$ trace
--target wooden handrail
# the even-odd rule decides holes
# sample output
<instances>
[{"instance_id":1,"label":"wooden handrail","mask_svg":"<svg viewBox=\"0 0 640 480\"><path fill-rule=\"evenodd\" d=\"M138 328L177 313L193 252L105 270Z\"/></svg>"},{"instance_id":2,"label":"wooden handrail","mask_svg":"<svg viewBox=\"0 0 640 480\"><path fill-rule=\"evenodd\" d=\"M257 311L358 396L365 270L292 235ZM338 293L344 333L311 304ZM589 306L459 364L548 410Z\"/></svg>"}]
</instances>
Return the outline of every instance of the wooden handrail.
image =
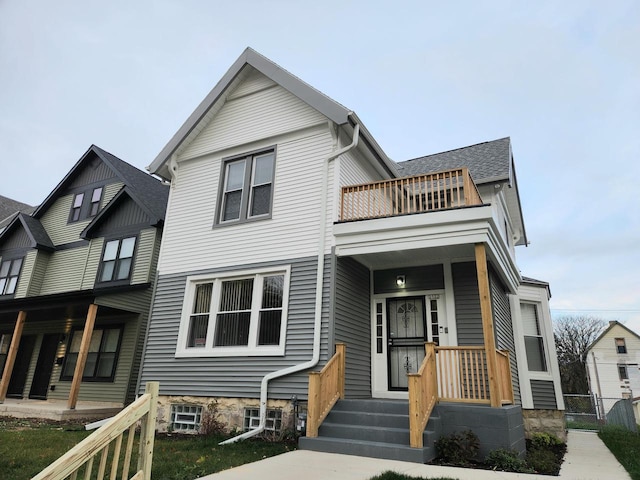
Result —
<instances>
[{"instance_id":1,"label":"wooden handrail","mask_svg":"<svg viewBox=\"0 0 640 480\"><path fill-rule=\"evenodd\" d=\"M58 480L84 478L91 478L95 460L99 457L98 474L97 478L103 479L108 462L110 458L110 479L150 480L155 432L159 386L158 382L147 382L145 394L121 411L110 421L70 450L64 455L36 475L32 480ZM129 472L131 465L135 432L138 420L142 421L140 437L138 459L136 472L129 478ZM120 466L121 452L125 431L127 436L123 462ZM119 470L123 474L118 477ZM113 444L113 451L109 451Z\"/></svg>"},{"instance_id":2,"label":"wooden handrail","mask_svg":"<svg viewBox=\"0 0 640 480\"><path fill-rule=\"evenodd\" d=\"M410 445L414 448L423 448L423 433L433 409L438 400L436 362L436 348L435 343L425 343L425 357L420 368L417 373L408 373L409 414L410 432Z\"/></svg>"},{"instance_id":3,"label":"wooden handrail","mask_svg":"<svg viewBox=\"0 0 640 480\"><path fill-rule=\"evenodd\" d=\"M309 372L309 379L308 407L307 416L307 426L306 437L318 437L318 428L338 399L344 399L345 383L346 347L344 343L336 343L336 354L331 358L320 372Z\"/></svg>"},{"instance_id":4,"label":"wooden handrail","mask_svg":"<svg viewBox=\"0 0 640 480\"><path fill-rule=\"evenodd\" d=\"M508 350L497 350L497 361L498 377L502 387L500 389L502 398L501 399L502 404L514 404L514 394L511 374L510 355Z\"/></svg>"},{"instance_id":5,"label":"wooden handrail","mask_svg":"<svg viewBox=\"0 0 640 480\"><path fill-rule=\"evenodd\" d=\"M368 219L427 212L459 207L481 205L483 204L476 185L471 177L467 168L460 168L433 173L342 187L340 206L340 221L347 221Z\"/></svg>"}]
</instances>

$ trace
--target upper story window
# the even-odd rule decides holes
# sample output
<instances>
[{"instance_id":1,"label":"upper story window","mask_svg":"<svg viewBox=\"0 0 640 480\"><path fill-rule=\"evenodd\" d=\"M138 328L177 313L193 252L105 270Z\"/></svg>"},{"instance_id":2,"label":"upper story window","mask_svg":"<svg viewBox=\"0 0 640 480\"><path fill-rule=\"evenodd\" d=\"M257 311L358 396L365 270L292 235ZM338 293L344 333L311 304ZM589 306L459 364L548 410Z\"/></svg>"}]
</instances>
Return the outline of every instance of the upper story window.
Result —
<instances>
[{"instance_id":1,"label":"upper story window","mask_svg":"<svg viewBox=\"0 0 640 480\"><path fill-rule=\"evenodd\" d=\"M624 338L615 338L616 349L618 354L626 354L627 350L626 343Z\"/></svg>"},{"instance_id":2,"label":"upper story window","mask_svg":"<svg viewBox=\"0 0 640 480\"><path fill-rule=\"evenodd\" d=\"M106 241L99 272L99 282L124 281L129 279L131 273L136 242L136 237L129 237L125 238Z\"/></svg>"},{"instance_id":3,"label":"upper story window","mask_svg":"<svg viewBox=\"0 0 640 480\"><path fill-rule=\"evenodd\" d=\"M22 259L20 257L19 259L5 260L0 263L0 295L10 295L15 293L22 263Z\"/></svg>"},{"instance_id":4,"label":"upper story window","mask_svg":"<svg viewBox=\"0 0 640 480\"><path fill-rule=\"evenodd\" d=\"M69 220L71 222L75 222L93 217L99 212L101 202L104 189L101 185L86 192L82 192L74 194Z\"/></svg>"},{"instance_id":5,"label":"upper story window","mask_svg":"<svg viewBox=\"0 0 640 480\"><path fill-rule=\"evenodd\" d=\"M284 352L288 298L289 268L283 270L250 272L243 274L229 274L216 278L196 277L188 279L177 355L182 356L282 355Z\"/></svg>"},{"instance_id":6,"label":"upper story window","mask_svg":"<svg viewBox=\"0 0 640 480\"><path fill-rule=\"evenodd\" d=\"M121 326L116 327L102 328L95 328L91 337L88 354L82 378L83 381L113 381L114 377L121 340L123 330ZM75 370L83 334L83 330L79 329L74 329L71 334L61 375L61 380L72 380Z\"/></svg>"},{"instance_id":7,"label":"upper story window","mask_svg":"<svg viewBox=\"0 0 640 480\"><path fill-rule=\"evenodd\" d=\"M219 204L219 210L217 214L217 223L235 222L252 219L268 217L271 213L275 162L275 151L271 150L224 161L221 185L221 194Z\"/></svg>"},{"instance_id":8,"label":"upper story window","mask_svg":"<svg viewBox=\"0 0 640 480\"><path fill-rule=\"evenodd\" d=\"M629 378L628 372L628 368L626 364L618 364L617 366L620 380L628 380Z\"/></svg>"},{"instance_id":9,"label":"upper story window","mask_svg":"<svg viewBox=\"0 0 640 480\"><path fill-rule=\"evenodd\" d=\"M528 366L529 371L544 372L548 371L545 352L544 338L540 326L538 309L537 304L531 303L521 303L521 315L522 319L526 353Z\"/></svg>"}]
</instances>

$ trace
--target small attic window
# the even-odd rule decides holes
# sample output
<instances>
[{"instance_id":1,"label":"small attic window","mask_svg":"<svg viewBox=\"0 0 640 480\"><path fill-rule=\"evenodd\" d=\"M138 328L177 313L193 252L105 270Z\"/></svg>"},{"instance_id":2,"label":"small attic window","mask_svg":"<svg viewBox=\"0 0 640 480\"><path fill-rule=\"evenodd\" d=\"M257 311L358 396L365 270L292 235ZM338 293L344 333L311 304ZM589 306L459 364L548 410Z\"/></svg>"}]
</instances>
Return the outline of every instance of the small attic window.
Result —
<instances>
[{"instance_id":1,"label":"small attic window","mask_svg":"<svg viewBox=\"0 0 640 480\"><path fill-rule=\"evenodd\" d=\"M74 197L71 211L70 216L70 221L75 222L79 220L81 215L82 206L84 198L84 193L77 193Z\"/></svg>"},{"instance_id":2,"label":"small attic window","mask_svg":"<svg viewBox=\"0 0 640 480\"><path fill-rule=\"evenodd\" d=\"M93 189L90 208L90 212L89 216L92 217L98 213L102 196L103 191L103 187L99 187Z\"/></svg>"}]
</instances>

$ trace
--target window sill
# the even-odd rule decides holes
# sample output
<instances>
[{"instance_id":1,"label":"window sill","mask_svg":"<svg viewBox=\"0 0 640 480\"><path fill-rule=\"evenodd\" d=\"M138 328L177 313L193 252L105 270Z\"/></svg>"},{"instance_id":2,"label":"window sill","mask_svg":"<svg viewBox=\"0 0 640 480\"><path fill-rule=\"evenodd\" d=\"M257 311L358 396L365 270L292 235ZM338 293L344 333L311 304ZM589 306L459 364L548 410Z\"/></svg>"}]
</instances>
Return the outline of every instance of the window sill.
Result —
<instances>
[{"instance_id":1,"label":"window sill","mask_svg":"<svg viewBox=\"0 0 640 480\"><path fill-rule=\"evenodd\" d=\"M536 380L553 381L553 377L551 373L551 372L529 371L528 374L530 380Z\"/></svg>"},{"instance_id":2,"label":"window sill","mask_svg":"<svg viewBox=\"0 0 640 480\"><path fill-rule=\"evenodd\" d=\"M275 346L271 347L259 347L254 348L244 347L218 347L214 349L208 348L196 348L180 349L176 351L175 356L177 358L189 358L212 357L242 357L273 356L284 356L284 346Z\"/></svg>"},{"instance_id":3,"label":"window sill","mask_svg":"<svg viewBox=\"0 0 640 480\"><path fill-rule=\"evenodd\" d=\"M213 229L228 227L236 225L243 225L266 220L270 220L272 218L272 214L270 213L264 215L251 217L247 218L237 219L239 220L220 221L213 224Z\"/></svg>"}]
</instances>

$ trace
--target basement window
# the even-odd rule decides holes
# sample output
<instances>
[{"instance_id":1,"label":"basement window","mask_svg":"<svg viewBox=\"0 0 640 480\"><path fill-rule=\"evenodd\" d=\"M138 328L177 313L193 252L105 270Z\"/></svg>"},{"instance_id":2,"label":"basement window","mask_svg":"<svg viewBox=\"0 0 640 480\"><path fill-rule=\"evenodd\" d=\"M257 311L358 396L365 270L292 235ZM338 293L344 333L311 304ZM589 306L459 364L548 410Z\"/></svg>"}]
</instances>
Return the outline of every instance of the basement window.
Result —
<instances>
[{"instance_id":1,"label":"basement window","mask_svg":"<svg viewBox=\"0 0 640 480\"><path fill-rule=\"evenodd\" d=\"M198 432L201 422L203 407L197 405L175 404L171 404L170 423L174 431L191 432Z\"/></svg>"},{"instance_id":2,"label":"basement window","mask_svg":"<svg viewBox=\"0 0 640 480\"><path fill-rule=\"evenodd\" d=\"M278 434L282 431L282 410L278 409L267 409L266 416L265 431ZM260 421L260 408L245 408L244 415L244 431L254 430L254 429L258 428Z\"/></svg>"}]
</instances>

